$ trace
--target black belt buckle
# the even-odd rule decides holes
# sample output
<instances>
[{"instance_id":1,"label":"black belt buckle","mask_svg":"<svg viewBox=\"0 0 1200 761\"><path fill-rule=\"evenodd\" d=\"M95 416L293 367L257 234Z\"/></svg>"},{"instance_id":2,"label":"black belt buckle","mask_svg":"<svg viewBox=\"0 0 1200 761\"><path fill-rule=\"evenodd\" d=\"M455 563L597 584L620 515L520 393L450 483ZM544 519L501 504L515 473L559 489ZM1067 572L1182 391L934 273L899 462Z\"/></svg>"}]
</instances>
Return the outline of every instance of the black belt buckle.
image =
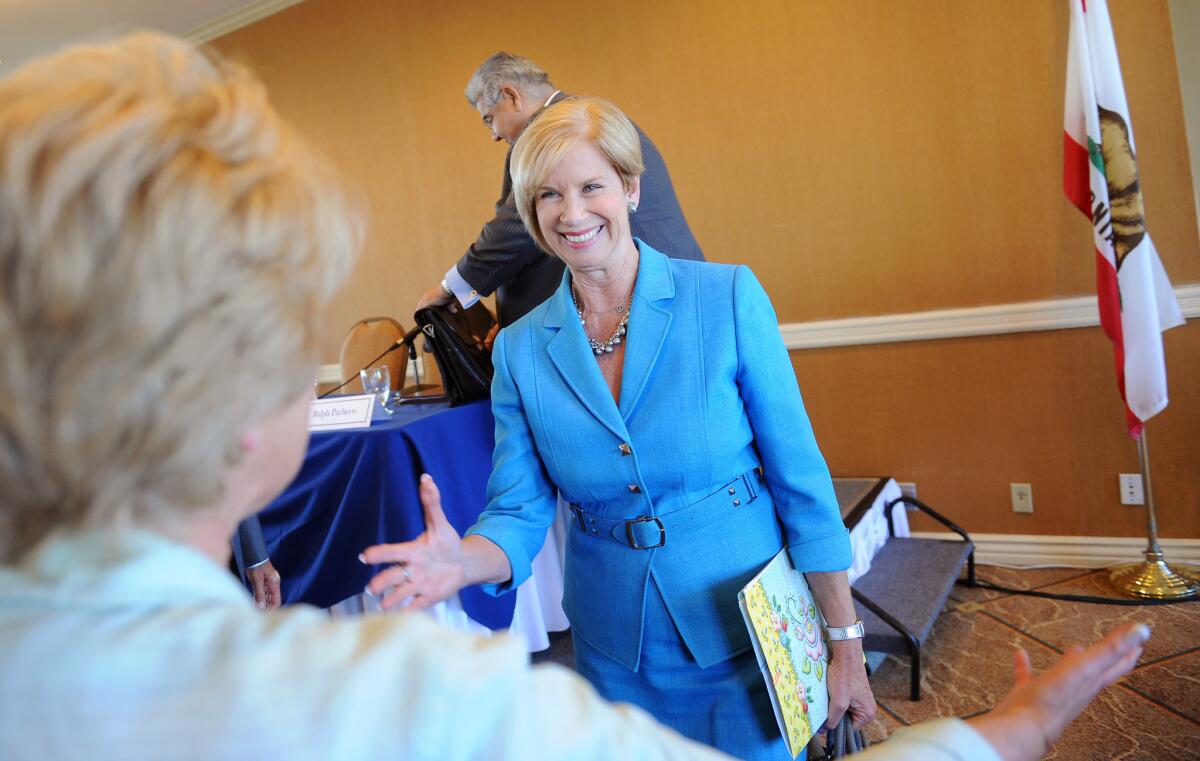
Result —
<instances>
[{"instance_id":1,"label":"black belt buckle","mask_svg":"<svg viewBox=\"0 0 1200 761\"><path fill-rule=\"evenodd\" d=\"M757 497L758 493L754 483L758 475L757 471L752 474L743 474L740 478L744 485L748 495L747 503L754 501Z\"/></svg>"},{"instance_id":2,"label":"black belt buckle","mask_svg":"<svg viewBox=\"0 0 1200 761\"><path fill-rule=\"evenodd\" d=\"M586 533L587 530L583 515L583 511L579 505L571 502L568 507L575 518L579 528Z\"/></svg>"},{"instance_id":3,"label":"black belt buckle","mask_svg":"<svg viewBox=\"0 0 1200 761\"><path fill-rule=\"evenodd\" d=\"M637 518L626 521L626 535L630 546L634 549L650 549L665 546L665 529L660 518L656 516L640 516ZM633 528L634 524L644 523L655 522L659 531L659 538L657 544L649 545L639 545L634 537Z\"/></svg>"}]
</instances>

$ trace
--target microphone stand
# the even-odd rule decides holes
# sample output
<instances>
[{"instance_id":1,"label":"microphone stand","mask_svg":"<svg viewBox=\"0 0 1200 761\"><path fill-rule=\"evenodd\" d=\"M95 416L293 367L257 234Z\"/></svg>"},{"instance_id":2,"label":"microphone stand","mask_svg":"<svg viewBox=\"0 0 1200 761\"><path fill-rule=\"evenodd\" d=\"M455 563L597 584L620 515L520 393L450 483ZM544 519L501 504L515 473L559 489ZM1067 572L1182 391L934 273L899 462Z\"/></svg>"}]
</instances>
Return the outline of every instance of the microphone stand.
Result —
<instances>
[{"instance_id":1,"label":"microphone stand","mask_svg":"<svg viewBox=\"0 0 1200 761\"><path fill-rule=\"evenodd\" d=\"M388 354L406 345L411 345L420 330L414 329L393 344L363 366L359 372L370 367ZM316 398L323 399L340 390L353 381L360 374L356 373L345 380L337 386L324 393L321 394Z\"/></svg>"}]
</instances>

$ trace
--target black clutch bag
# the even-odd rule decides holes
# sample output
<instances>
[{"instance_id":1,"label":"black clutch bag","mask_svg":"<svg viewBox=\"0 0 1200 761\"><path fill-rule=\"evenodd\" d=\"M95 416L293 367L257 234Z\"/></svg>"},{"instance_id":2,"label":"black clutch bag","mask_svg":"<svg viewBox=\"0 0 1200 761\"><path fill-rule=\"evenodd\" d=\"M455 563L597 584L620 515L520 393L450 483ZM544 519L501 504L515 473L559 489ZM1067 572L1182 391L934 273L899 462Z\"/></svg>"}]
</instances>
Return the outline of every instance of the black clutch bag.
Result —
<instances>
[{"instance_id":1,"label":"black clutch bag","mask_svg":"<svg viewBox=\"0 0 1200 761\"><path fill-rule=\"evenodd\" d=\"M836 728L825 735L824 745L818 740L819 735L815 733L807 748L808 752L807 761L835 761L849 755L860 753L866 749L870 744L862 731L853 729L851 718L848 711L843 716Z\"/></svg>"},{"instance_id":2,"label":"black clutch bag","mask_svg":"<svg viewBox=\"0 0 1200 761\"><path fill-rule=\"evenodd\" d=\"M444 306L427 307L416 312L413 316L417 326L425 336L427 347L432 353L441 375L444 389L452 407L489 397L493 370L489 351L482 347L483 340L495 324L494 318L484 305L478 303L468 309L459 309L453 312Z\"/></svg>"}]
</instances>

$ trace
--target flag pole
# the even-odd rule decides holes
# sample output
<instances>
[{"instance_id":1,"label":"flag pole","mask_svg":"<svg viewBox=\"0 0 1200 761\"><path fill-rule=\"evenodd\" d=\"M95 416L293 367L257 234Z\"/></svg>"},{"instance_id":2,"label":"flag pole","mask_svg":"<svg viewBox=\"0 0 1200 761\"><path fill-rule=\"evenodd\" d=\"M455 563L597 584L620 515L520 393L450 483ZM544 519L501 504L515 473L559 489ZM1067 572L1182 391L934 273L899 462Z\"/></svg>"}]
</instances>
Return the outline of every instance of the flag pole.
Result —
<instances>
[{"instance_id":1,"label":"flag pole","mask_svg":"<svg viewBox=\"0 0 1200 761\"><path fill-rule=\"evenodd\" d=\"M1167 599L1183 599L1197 596L1200 591L1200 585L1195 578L1174 571L1167 565L1158 540L1155 504L1151 482L1146 430L1144 426L1137 441L1139 465L1143 483L1146 502L1148 543L1143 562L1124 564L1113 568L1109 575L1110 584L1120 593L1128 597Z\"/></svg>"}]
</instances>

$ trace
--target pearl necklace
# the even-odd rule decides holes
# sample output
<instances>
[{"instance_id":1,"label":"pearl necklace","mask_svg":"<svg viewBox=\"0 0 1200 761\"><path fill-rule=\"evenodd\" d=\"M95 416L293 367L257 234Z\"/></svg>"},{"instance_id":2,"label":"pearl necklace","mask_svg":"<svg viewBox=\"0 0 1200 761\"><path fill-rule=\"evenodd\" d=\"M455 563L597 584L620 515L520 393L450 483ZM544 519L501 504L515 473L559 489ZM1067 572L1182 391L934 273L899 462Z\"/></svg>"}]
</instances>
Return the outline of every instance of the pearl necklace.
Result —
<instances>
[{"instance_id":1,"label":"pearl necklace","mask_svg":"<svg viewBox=\"0 0 1200 761\"><path fill-rule=\"evenodd\" d=\"M604 354L613 352L615 345L620 343L627 330L633 294L632 289L627 300L626 304L615 307L615 311L622 315L621 319L612 334L605 341L597 341L586 334L586 321L584 315L584 311L580 306L573 284L570 289L573 305L579 318L581 326L585 327L585 336L593 353L598 356Z\"/></svg>"}]
</instances>

